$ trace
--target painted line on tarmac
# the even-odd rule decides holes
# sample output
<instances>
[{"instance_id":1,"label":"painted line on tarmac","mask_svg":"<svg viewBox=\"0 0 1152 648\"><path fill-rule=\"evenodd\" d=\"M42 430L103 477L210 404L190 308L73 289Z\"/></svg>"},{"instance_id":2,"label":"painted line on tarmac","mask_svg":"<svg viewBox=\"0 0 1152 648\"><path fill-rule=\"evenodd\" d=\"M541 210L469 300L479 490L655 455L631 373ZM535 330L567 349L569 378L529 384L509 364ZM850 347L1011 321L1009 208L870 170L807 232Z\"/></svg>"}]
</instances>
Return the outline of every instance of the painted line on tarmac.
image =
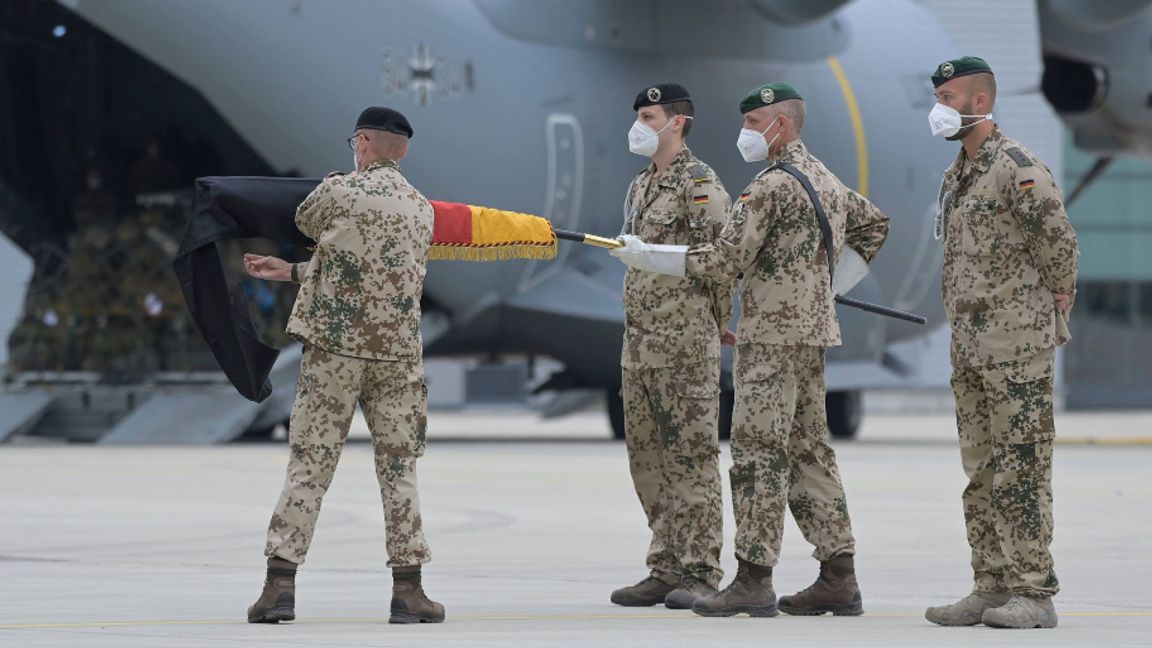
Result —
<instances>
[{"instance_id":1,"label":"painted line on tarmac","mask_svg":"<svg viewBox=\"0 0 1152 648\"><path fill-rule=\"evenodd\" d=\"M1123 437L1119 436L1105 437L1068 437L1062 438L1057 436L1055 440L1055 444L1060 445L1096 445L1119 446L1139 446L1152 445L1152 437L1148 436Z\"/></svg>"},{"instance_id":2,"label":"painted line on tarmac","mask_svg":"<svg viewBox=\"0 0 1152 648\"><path fill-rule=\"evenodd\" d=\"M236 619L203 620L154 620L87 622L0 624L0 630L53 629L69 629L119 627L194 626L199 625L247 625L247 621ZM695 620L704 618L693 614L582 614L560 615L490 615L449 617L448 621L562 621L585 620ZM1152 618L1152 611L1107 611L1089 612L1059 611L1061 617L1115 618L1119 617ZM295 625L378 623L385 624L389 620L385 617L365 618L317 618L286 622ZM918 612L868 612L860 618L920 618L924 613ZM781 614L779 618L786 618L790 615Z\"/></svg>"}]
</instances>

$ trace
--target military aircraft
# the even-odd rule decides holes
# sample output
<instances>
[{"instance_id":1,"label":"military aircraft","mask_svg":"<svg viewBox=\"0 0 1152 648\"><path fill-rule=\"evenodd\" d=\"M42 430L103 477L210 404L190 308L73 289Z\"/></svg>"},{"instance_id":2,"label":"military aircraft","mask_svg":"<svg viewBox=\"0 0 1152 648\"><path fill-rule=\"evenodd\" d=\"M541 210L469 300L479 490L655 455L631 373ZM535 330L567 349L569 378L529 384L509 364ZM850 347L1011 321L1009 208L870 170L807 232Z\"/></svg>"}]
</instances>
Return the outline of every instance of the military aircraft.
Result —
<instances>
[{"instance_id":1,"label":"military aircraft","mask_svg":"<svg viewBox=\"0 0 1152 648\"><path fill-rule=\"evenodd\" d=\"M9 43L22 38L49 60L37 70L47 77L56 67L85 69L68 93L41 88L31 99L43 116L17 108L15 86L4 88L10 125L24 115L35 125L13 140L7 159L42 158L35 132L49 136L53 156L78 155L84 145L138 150L149 132L178 133L213 153L183 166L199 175L284 173L315 176L350 167L352 157L343 144L355 115L366 105L391 105L407 114L417 132L403 171L429 197L540 214L560 228L613 236L621 228L624 188L646 162L626 151L631 100L641 88L671 80L690 88L697 112L688 145L737 193L760 168L743 163L734 145L741 123L737 105L743 91L769 80L790 80L807 100L809 115L804 140L842 179L878 204L893 220L888 244L852 296L926 314L933 325L944 320L938 293L942 250L931 237L940 173L955 152L928 137L925 118L933 102L929 77L935 63L959 54L946 30L924 7L910 0L630 0L428 0L380 3L369 0L197 0L59 0L59 4L11 14L0 29ZM564 243L556 262L430 263L423 305L425 356L548 356L564 365L541 388L559 390L596 388L606 392L614 432L622 435L618 361L622 332L622 266L602 251ZM860 422L860 389L889 381L899 369L886 354L891 344L923 334L925 328L840 308L844 345L828 353L829 420L833 434L850 438ZM1152 129L1144 112L1128 134L1107 117L1132 110L1101 74L1114 60L1072 56L1079 34L1064 26L1059 65L1084 66L1098 83L1090 102L1067 107L1074 130L1116 135L1106 151L1132 148ZM34 217L40 193L77 177L77 164L54 161L52 182L29 175L3 189L9 208L2 221L5 232L28 251L76 227L59 207L51 219ZM165 440L191 435L216 442L284 418L291 401L291 358L286 358L273 403L231 414L214 437L180 428ZM1151 21L1142 1L1121 2L1123 9L1092 9L1096 3L1042 0L1045 29L1083 13L1105 26L1137 16L1142 47ZM76 123L48 124L49 116L76 116L78 96L101 111ZM1044 84L1060 95L1067 75L1056 71ZM94 105L114 88L128 99ZM61 141L58 128L80 127L73 141ZM176 405L152 397L153 415ZM141 439L113 433L102 439ZM0 83L29 82L0 75Z\"/></svg>"}]
</instances>

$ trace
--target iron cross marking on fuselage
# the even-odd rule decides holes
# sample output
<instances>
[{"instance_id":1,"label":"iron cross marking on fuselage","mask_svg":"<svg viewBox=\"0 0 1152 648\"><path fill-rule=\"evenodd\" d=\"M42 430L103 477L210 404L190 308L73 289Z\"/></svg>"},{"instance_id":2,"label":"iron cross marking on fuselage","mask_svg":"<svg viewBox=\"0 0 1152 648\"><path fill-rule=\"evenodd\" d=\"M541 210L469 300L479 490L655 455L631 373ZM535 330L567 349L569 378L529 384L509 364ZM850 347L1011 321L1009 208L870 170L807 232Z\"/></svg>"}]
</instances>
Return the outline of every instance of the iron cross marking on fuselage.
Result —
<instances>
[{"instance_id":1,"label":"iron cross marking on fuselage","mask_svg":"<svg viewBox=\"0 0 1152 648\"><path fill-rule=\"evenodd\" d=\"M385 98L408 93L420 106L427 106L434 97L443 99L458 98L466 86L471 89L471 62L462 66L452 57L444 53L433 54L428 44L421 43L414 46L409 54L397 49L386 49L382 56L382 82Z\"/></svg>"}]
</instances>

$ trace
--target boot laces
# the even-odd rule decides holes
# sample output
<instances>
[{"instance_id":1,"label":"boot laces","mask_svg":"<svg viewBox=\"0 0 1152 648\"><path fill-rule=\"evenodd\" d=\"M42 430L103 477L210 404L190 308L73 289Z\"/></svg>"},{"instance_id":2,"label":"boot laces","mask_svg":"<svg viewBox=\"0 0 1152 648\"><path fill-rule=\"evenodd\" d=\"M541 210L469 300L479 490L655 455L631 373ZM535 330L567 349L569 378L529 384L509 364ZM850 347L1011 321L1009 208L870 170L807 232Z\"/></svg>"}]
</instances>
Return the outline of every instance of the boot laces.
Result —
<instances>
[{"instance_id":1,"label":"boot laces","mask_svg":"<svg viewBox=\"0 0 1152 648\"><path fill-rule=\"evenodd\" d=\"M637 584L635 587L640 588L645 587L651 585L665 585L664 581L661 580L655 576L649 575Z\"/></svg>"},{"instance_id":2,"label":"boot laces","mask_svg":"<svg viewBox=\"0 0 1152 648\"><path fill-rule=\"evenodd\" d=\"M717 596L723 596L732 591L737 590L745 580L753 580L749 569L744 563L740 563L735 576L729 584L717 593Z\"/></svg>"},{"instance_id":3,"label":"boot laces","mask_svg":"<svg viewBox=\"0 0 1152 648\"><path fill-rule=\"evenodd\" d=\"M695 576L690 575L686 575L681 578L680 585L681 588L691 590L695 586L699 584L701 585L706 584L703 580Z\"/></svg>"},{"instance_id":4,"label":"boot laces","mask_svg":"<svg viewBox=\"0 0 1152 648\"><path fill-rule=\"evenodd\" d=\"M821 570L816 581L796 594L797 597L801 597L807 594L822 583L825 583L830 589L832 584L830 579L826 575L824 569Z\"/></svg>"},{"instance_id":5,"label":"boot laces","mask_svg":"<svg viewBox=\"0 0 1152 648\"><path fill-rule=\"evenodd\" d=\"M1022 597L1014 596L1003 606L1006 612L1012 613L1023 610L1028 605L1023 601Z\"/></svg>"}]
</instances>

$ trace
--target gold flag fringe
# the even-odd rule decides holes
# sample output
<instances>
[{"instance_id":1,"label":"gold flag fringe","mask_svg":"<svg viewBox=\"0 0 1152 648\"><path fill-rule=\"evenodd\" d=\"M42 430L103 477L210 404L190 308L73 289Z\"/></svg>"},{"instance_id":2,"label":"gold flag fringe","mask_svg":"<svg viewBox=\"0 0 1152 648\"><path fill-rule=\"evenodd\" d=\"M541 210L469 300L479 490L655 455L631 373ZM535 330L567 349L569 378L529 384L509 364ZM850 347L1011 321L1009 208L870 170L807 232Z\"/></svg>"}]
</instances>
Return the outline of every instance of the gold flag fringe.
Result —
<instances>
[{"instance_id":1,"label":"gold flag fringe","mask_svg":"<svg viewBox=\"0 0 1152 648\"><path fill-rule=\"evenodd\" d=\"M432 244L428 251L428 260L449 260L482 262L489 261L501 261L519 259L542 260L551 260L556 258L558 254L558 242L554 239L549 243L520 243L498 244L482 246Z\"/></svg>"}]
</instances>

